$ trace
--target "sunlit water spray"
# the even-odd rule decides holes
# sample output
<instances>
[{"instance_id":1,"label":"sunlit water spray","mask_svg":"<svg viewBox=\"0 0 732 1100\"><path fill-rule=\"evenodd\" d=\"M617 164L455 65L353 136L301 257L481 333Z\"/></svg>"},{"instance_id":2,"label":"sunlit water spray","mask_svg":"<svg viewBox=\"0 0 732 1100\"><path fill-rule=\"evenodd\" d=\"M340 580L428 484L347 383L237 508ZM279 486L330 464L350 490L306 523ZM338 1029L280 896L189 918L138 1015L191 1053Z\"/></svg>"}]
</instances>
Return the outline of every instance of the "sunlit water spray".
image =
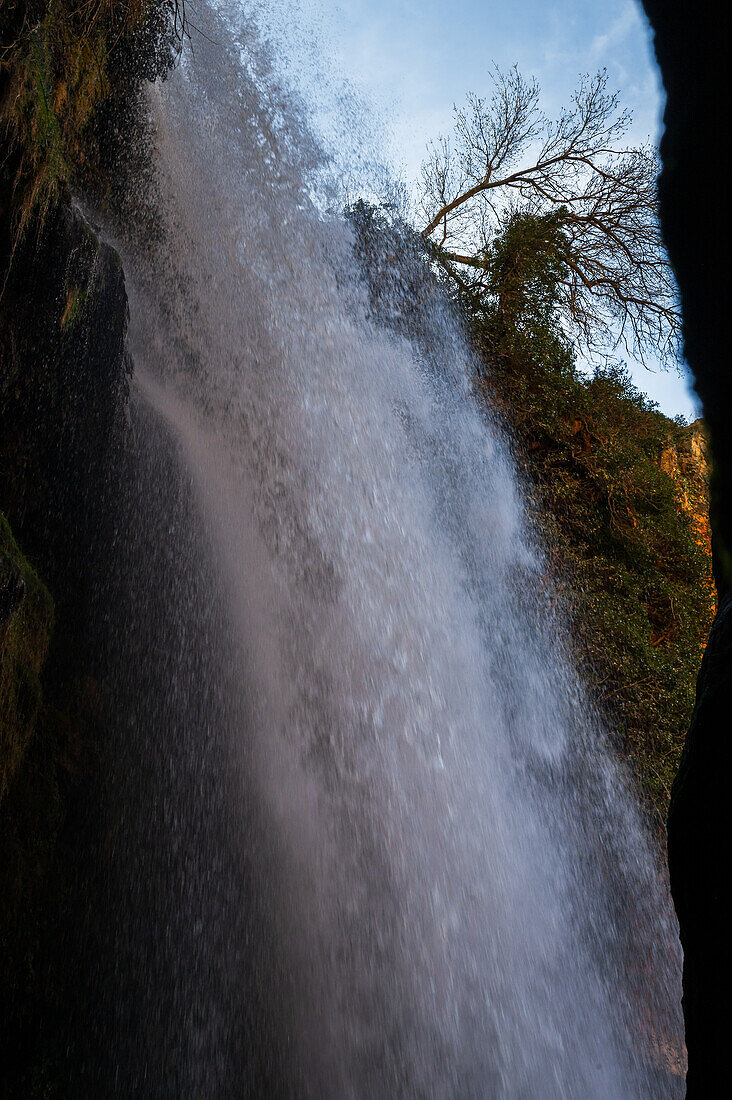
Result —
<instances>
[{"instance_id":1,"label":"sunlit water spray","mask_svg":"<svg viewBox=\"0 0 732 1100\"><path fill-rule=\"evenodd\" d=\"M286 91L254 22L231 5L196 11L194 50L151 95L161 242L143 249L121 241L130 298L130 344L136 367L133 417L149 448L172 447L205 535L180 541L171 528L171 554L186 555L186 577L203 571L225 610L225 661L193 636L185 594L169 611L218 699L228 761L243 761L244 780L215 812L237 816L236 802L253 803L267 848L248 854L259 902L271 933L266 950L253 931L241 949L259 959L254 969L276 1027L246 1041L272 1043L283 1094L301 1097L602 1099L680 1096L680 1080L669 1074L659 1047L677 1042L679 985L669 902L621 775L564 654L563 635L501 431L480 412L470 392L471 357L454 316L437 298L409 303L411 342L372 317L347 223L311 197L322 155L308 127L303 98ZM213 851L196 911L205 931L194 942L204 964L179 996L196 1000L178 1039L180 1066L181 1095L256 1095L246 1083L209 1069L220 1053L208 1040L245 993L204 975L227 967L205 935L206 909L221 894L220 869ZM161 693L188 691L171 661ZM185 738L195 774L198 728L175 734Z\"/></svg>"}]
</instances>

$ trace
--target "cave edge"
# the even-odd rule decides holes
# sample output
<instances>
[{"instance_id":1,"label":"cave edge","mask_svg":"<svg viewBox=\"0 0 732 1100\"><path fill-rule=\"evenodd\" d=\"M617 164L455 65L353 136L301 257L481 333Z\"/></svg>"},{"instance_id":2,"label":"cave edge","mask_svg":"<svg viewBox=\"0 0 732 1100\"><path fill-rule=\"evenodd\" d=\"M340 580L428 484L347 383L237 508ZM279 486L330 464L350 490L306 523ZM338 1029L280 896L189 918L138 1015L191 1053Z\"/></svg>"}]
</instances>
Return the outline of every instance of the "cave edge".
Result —
<instances>
[{"instance_id":1,"label":"cave edge","mask_svg":"<svg viewBox=\"0 0 732 1100\"><path fill-rule=\"evenodd\" d=\"M711 514L718 608L698 678L696 704L671 799L668 822L668 854L672 894L679 921L684 958L683 1005L688 1053L687 1100L727 1096L729 1087L730 991L732 987L732 909L726 873L732 865L732 805L728 796L732 758L732 508L732 381L725 367L726 348L723 324L730 297L729 255L723 242L729 238L729 185L717 162L729 142L728 81L729 8L707 2L696 5L642 0L654 33L655 51L667 95L661 151L662 169L659 186L662 229L681 292L685 356L694 376L710 435L712 459Z\"/></svg>"}]
</instances>

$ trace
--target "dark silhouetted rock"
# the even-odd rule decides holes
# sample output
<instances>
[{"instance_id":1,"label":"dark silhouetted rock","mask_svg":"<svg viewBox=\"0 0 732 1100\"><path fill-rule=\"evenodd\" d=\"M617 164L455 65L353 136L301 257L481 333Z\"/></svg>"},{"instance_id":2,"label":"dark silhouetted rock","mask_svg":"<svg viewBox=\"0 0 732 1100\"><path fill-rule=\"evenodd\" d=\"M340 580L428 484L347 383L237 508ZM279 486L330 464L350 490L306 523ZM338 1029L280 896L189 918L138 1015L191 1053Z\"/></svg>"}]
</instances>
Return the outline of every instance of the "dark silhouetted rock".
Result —
<instances>
[{"instance_id":1,"label":"dark silhouetted rock","mask_svg":"<svg viewBox=\"0 0 732 1100\"><path fill-rule=\"evenodd\" d=\"M732 909L728 879L732 862L732 802L729 791L732 756L732 605L729 594L732 578L732 380L728 365L728 307L730 299L730 264L726 241L729 237L730 203L728 179L718 166L729 145L729 7L706 4L671 4L656 0L643 0L655 32L655 47L667 93L660 187L663 229L681 289L686 357L694 373L710 437L713 468L711 509L716 576L720 605L698 680L697 702L680 769L673 788L669 820L669 866L684 950L684 1005L689 1063L686 1092L689 1100L709 1100L730 1095L729 1037L732 1020L729 1003L732 980Z\"/></svg>"}]
</instances>

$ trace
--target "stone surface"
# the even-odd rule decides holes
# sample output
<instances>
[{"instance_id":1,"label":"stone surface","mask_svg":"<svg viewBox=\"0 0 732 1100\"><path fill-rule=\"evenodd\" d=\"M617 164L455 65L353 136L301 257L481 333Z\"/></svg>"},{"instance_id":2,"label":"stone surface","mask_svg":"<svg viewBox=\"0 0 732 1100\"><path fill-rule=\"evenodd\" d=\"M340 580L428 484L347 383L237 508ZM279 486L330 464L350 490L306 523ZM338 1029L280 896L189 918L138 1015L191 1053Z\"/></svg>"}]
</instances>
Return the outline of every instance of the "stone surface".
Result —
<instances>
[{"instance_id":1,"label":"stone surface","mask_svg":"<svg viewBox=\"0 0 732 1100\"><path fill-rule=\"evenodd\" d=\"M708 551L711 543L711 529L709 511L709 485L708 436L703 420L699 419L687 427L682 442L676 445L671 439L660 455L660 466L675 482L679 508L689 516L697 542Z\"/></svg>"},{"instance_id":2,"label":"stone surface","mask_svg":"<svg viewBox=\"0 0 732 1100\"><path fill-rule=\"evenodd\" d=\"M121 265L115 251L102 243L79 211L64 199L48 216L41 232L25 237L7 270L8 251L0 247L0 519L0 618L5 617L0 668L0 924L3 964L0 970L0 1051L4 1096L68 1095L59 1088L69 1056L69 1018L80 996L83 949L77 931L85 920L95 882L82 874L86 849L100 833L94 810L100 784L95 762L105 743L99 624L105 612L100 600L114 531L113 488L125 426L127 302ZM55 626L46 658L53 608L47 587L55 597ZM19 601L18 575L26 587ZM2 581L3 560L8 570L7 584Z\"/></svg>"},{"instance_id":3,"label":"stone surface","mask_svg":"<svg viewBox=\"0 0 732 1100\"><path fill-rule=\"evenodd\" d=\"M127 304L121 263L113 249L101 243L83 216L69 202L61 202L48 216L41 230L30 232L14 254L0 300L0 504L24 553L36 564L56 596L84 584L77 552L90 532L92 486L103 481L110 458L110 446L123 411L123 398L127 381L124 348L127 320Z\"/></svg>"}]
</instances>

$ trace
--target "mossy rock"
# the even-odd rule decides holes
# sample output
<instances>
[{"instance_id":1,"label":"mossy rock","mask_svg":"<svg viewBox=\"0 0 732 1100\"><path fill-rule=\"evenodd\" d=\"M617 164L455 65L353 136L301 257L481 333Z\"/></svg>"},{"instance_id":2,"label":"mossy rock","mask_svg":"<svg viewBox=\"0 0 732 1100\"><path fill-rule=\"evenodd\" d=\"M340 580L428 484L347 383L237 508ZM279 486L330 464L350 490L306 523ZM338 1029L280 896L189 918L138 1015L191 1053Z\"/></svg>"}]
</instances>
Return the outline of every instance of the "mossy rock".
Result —
<instances>
[{"instance_id":1,"label":"mossy rock","mask_svg":"<svg viewBox=\"0 0 732 1100\"><path fill-rule=\"evenodd\" d=\"M46 655L53 627L53 602L49 593L32 567L19 550L5 517L0 512L0 801L4 797L13 776L22 760L33 732L41 700L40 675Z\"/></svg>"}]
</instances>

